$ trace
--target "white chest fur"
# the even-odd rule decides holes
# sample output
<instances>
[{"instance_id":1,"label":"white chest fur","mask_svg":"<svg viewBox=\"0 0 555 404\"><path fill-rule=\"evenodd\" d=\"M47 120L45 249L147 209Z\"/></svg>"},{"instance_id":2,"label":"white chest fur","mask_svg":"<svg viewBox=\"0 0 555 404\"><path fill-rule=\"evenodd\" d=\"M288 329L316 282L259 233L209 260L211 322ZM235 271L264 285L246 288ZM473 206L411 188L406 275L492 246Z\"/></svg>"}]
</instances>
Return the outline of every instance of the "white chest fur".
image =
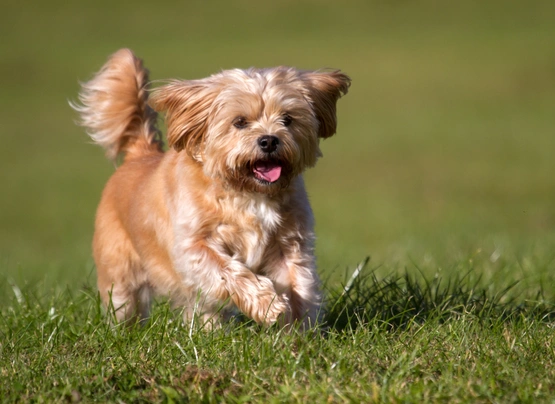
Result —
<instances>
[{"instance_id":1,"label":"white chest fur","mask_svg":"<svg viewBox=\"0 0 555 404\"><path fill-rule=\"evenodd\" d=\"M267 251L275 241L275 235L281 221L281 216L276 203L263 197L245 198L244 197L226 201L225 204L229 204L233 215L227 215L217 226L214 233L214 239L222 243L235 258L243 262L247 267L256 272L263 265Z\"/></svg>"}]
</instances>

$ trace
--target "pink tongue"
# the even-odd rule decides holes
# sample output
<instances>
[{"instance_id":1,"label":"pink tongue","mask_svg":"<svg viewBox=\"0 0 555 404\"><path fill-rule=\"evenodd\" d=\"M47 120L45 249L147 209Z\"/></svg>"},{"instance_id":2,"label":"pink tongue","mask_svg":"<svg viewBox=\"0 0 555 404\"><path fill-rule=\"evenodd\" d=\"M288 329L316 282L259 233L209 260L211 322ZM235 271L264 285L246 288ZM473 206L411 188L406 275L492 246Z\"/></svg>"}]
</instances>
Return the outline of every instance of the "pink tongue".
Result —
<instances>
[{"instance_id":1,"label":"pink tongue","mask_svg":"<svg viewBox=\"0 0 555 404\"><path fill-rule=\"evenodd\" d=\"M280 178L281 172L281 166L274 162L269 162L259 161L255 163L253 171L255 175L258 179L267 181L272 183L276 181Z\"/></svg>"}]
</instances>

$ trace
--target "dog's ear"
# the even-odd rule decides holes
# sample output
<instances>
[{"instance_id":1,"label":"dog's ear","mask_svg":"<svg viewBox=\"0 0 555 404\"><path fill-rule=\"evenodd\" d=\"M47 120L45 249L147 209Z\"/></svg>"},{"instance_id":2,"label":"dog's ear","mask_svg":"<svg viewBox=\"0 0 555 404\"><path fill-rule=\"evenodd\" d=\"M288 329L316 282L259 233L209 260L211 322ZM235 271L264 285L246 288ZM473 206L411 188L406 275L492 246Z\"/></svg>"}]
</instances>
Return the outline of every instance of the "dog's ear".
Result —
<instances>
[{"instance_id":1,"label":"dog's ear","mask_svg":"<svg viewBox=\"0 0 555 404\"><path fill-rule=\"evenodd\" d=\"M168 145L178 151L185 149L187 153L197 160L201 159L200 148L207 128L207 124L212 104L219 92L219 88L207 80L180 81L176 80L154 90L149 100L150 105L158 112L166 112L166 120Z\"/></svg>"},{"instance_id":2,"label":"dog's ear","mask_svg":"<svg viewBox=\"0 0 555 404\"><path fill-rule=\"evenodd\" d=\"M335 134L337 125L336 108L336 103L341 96L347 94L351 81L347 75L339 71L306 71L301 73L301 77L308 97L312 103L315 113L320 125L319 127L318 136L322 138L327 138Z\"/></svg>"}]
</instances>

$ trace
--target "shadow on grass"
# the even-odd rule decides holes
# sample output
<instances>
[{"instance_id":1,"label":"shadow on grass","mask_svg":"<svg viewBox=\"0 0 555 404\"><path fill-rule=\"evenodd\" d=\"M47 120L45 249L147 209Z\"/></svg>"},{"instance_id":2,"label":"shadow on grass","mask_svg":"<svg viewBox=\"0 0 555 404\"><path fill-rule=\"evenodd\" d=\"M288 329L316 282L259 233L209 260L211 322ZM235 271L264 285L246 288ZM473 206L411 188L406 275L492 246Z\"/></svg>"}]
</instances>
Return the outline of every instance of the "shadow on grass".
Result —
<instances>
[{"instance_id":1,"label":"shadow on grass","mask_svg":"<svg viewBox=\"0 0 555 404\"><path fill-rule=\"evenodd\" d=\"M431 281L423 276L414 276L406 272L400 275L391 275L383 279L378 279L373 269L368 268L369 256L355 270L349 280L338 288L327 289L328 298L327 311L325 318L328 327L339 331L356 328L377 320L382 322L389 329L404 327L414 323L422 323L433 319L441 321L470 315L485 323L490 322L507 321L523 318L549 322L555 321L555 304L544 299L541 290L534 299L528 300L513 296L509 297L509 293L517 283L512 284L498 292L492 293L480 286L480 278L470 282L470 272L446 280L436 276Z\"/></svg>"}]
</instances>

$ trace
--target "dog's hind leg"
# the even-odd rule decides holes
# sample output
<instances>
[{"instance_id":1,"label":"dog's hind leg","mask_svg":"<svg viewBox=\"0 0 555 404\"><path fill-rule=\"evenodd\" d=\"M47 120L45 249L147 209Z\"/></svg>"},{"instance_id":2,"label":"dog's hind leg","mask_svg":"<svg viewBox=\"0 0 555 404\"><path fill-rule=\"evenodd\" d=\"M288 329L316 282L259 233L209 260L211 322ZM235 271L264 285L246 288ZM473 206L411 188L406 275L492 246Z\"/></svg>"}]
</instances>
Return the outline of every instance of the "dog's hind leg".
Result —
<instances>
[{"instance_id":1,"label":"dog's hind leg","mask_svg":"<svg viewBox=\"0 0 555 404\"><path fill-rule=\"evenodd\" d=\"M137 317L144 318L148 317L150 305L150 293L144 272L141 267L140 259L127 235L117 220L109 220L109 215L97 215L96 228L93 243L93 253L97 268L98 287L102 300L109 312L111 311L117 322L133 319Z\"/></svg>"}]
</instances>

